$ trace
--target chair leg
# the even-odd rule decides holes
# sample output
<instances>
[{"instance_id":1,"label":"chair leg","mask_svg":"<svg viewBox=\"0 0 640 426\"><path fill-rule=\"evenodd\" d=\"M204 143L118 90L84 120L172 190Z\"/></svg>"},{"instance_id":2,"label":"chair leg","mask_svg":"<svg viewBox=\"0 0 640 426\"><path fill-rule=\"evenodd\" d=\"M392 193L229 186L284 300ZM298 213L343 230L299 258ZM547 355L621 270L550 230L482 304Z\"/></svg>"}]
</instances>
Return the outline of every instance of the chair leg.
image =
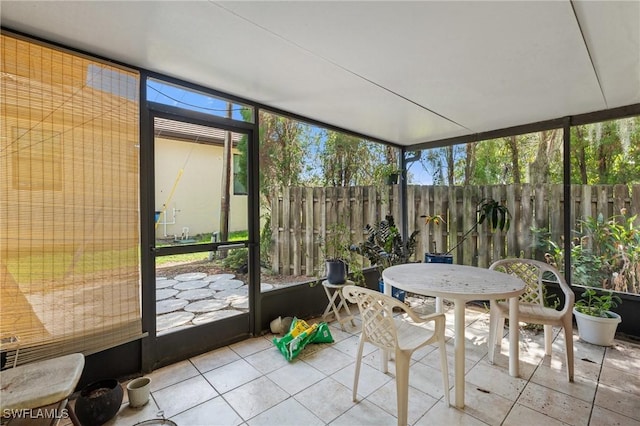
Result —
<instances>
[{"instance_id":1,"label":"chair leg","mask_svg":"<svg viewBox=\"0 0 640 426\"><path fill-rule=\"evenodd\" d=\"M396 381L397 403L397 422L398 426L406 426L408 423L408 403L409 381L409 371L411 352L407 352L396 350Z\"/></svg>"},{"instance_id":2,"label":"chair leg","mask_svg":"<svg viewBox=\"0 0 640 426\"><path fill-rule=\"evenodd\" d=\"M563 320L563 327L565 339L565 349L567 369L568 381L573 383L574 379L574 354L573 339L573 335L572 328L573 330L572 318L570 315Z\"/></svg>"},{"instance_id":3,"label":"chair leg","mask_svg":"<svg viewBox=\"0 0 640 426\"><path fill-rule=\"evenodd\" d=\"M446 346L444 338L439 340L439 347L440 355L441 367L443 378L443 388L445 399L447 406L451 405L450 404L450 390L449 385L448 366L448 362L446 352Z\"/></svg>"},{"instance_id":4,"label":"chair leg","mask_svg":"<svg viewBox=\"0 0 640 426\"><path fill-rule=\"evenodd\" d=\"M364 336L362 333L359 340L358 352L357 350L355 369L352 400L355 402L357 401L357 392L359 377L361 363L364 343Z\"/></svg>"},{"instance_id":5,"label":"chair leg","mask_svg":"<svg viewBox=\"0 0 640 426\"><path fill-rule=\"evenodd\" d=\"M544 337L545 355L550 356L551 356L552 352L553 329L554 328L550 325L544 325Z\"/></svg>"}]
</instances>

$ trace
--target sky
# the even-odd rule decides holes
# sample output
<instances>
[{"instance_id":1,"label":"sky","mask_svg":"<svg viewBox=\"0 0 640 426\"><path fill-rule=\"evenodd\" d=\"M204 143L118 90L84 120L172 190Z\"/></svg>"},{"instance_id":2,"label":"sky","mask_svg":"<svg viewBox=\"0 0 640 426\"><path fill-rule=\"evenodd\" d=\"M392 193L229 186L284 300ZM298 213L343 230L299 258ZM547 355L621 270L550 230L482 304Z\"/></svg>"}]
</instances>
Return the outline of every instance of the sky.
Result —
<instances>
[{"instance_id":1,"label":"sky","mask_svg":"<svg viewBox=\"0 0 640 426\"><path fill-rule=\"evenodd\" d=\"M227 111L227 100L176 86L163 82L157 80L149 79L147 87L147 97L149 101L179 107L220 117L226 117ZM431 174L424 169L420 162L414 162L409 164L408 173L410 177L410 183L417 184L432 184L433 180ZM238 120L243 120L240 111L244 106L240 104L233 104L233 109L232 118Z\"/></svg>"}]
</instances>

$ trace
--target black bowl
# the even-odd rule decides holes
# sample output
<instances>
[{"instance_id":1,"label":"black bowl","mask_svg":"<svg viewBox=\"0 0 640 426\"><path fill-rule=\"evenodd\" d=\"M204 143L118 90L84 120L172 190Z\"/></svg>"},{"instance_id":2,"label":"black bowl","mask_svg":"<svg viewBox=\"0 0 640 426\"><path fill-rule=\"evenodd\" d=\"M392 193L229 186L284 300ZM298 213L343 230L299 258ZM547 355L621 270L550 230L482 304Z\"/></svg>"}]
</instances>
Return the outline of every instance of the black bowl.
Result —
<instances>
[{"instance_id":1,"label":"black bowl","mask_svg":"<svg viewBox=\"0 0 640 426\"><path fill-rule=\"evenodd\" d=\"M123 390L117 379L105 379L90 384L83 388L80 395L76 401L74 410L76 415L83 426L100 426L107 422L115 416L119 410L123 399Z\"/></svg>"}]
</instances>

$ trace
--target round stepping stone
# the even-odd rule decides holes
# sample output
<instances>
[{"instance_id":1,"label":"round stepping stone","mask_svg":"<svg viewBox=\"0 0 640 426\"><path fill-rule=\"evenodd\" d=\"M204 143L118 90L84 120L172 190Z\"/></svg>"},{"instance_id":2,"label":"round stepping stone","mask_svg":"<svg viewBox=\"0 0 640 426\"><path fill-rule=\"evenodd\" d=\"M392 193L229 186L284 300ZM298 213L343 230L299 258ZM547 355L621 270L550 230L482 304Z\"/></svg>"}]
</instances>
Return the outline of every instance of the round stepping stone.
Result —
<instances>
[{"instance_id":1,"label":"round stepping stone","mask_svg":"<svg viewBox=\"0 0 640 426\"><path fill-rule=\"evenodd\" d=\"M156 315L165 314L171 312L177 311L185 307L189 302L186 300L170 298L156 302Z\"/></svg>"},{"instance_id":2,"label":"round stepping stone","mask_svg":"<svg viewBox=\"0 0 640 426\"><path fill-rule=\"evenodd\" d=\"M224 309L226 310L221 310L198 315L192 320L193 325L198 325L211 322L225 318L242 314L242 312L240 311L229 309Z\"/></svg>"},{"instance_id":3,"label":"round stepping stone","mask_svg":"<svg viewBox=\"0 0 640 426\"><path fill-rule=\"evenodd\" d=\"M248 296L248 291L245 285L245 287L238 288L229 290L225 290L215 293L213 297L217 299L226 300L230 303L239 298L243 298Z\"/></svg>"},{"instance_id":4,"label":"round stepping stone","mask_svg":"<svg viewBox=\"0 0 640 426\"><path fill-rule=\"evenodd\" d=\"M232 308L239 309L249 309L249 300L248 295L247 297L243 297L232 300L231 305Z\"/></svg>"},{"instance_id":5,"label":"round stepping stone","mask_svg":"<svg viewBox=\"0 0 640 426\"><path fill-rule=\"evenodd\" d=\"M209 283L201 280L197 280L195 281L186 281L180 282L172 287L179 290L190 290L205 287L209 284Z\"/></svg>"},{"instance_id":6,"label":"round stepping stone","mask_svg":"<svg viewBox=\"0 0 640 426\"><path fill-rule=\"evenodd\" d=\"M161 289L156 291L156 301L167 299L174 296L178 294L178 290L170 289L171 288L167 289Z\"/></svg>"},{"instance_id":7,"label":"round stepping stone","mask_svg":"<svg viewBox=\"0 0 640 426\"><path fill-rule=\"evenodd\" d=\"M235 278L235 274L215 274L213 275L209 275L202 279L204 281L211 282L223 280L229 280Z\"/></svg>"},{"instance_id":8,"label":"round stepping stone","mask_svg":"<svg viewBox=\"0 0 640 426\"><path fill-rule=\"evenodd\" d=\"M156 289L168 288L178 283L178 281L177 280L169 279L162 279L164 280L156 281Z\"/></svg>"},{"instance_id":9,"label":"round stepping stone","mask_svg":"<svg viewBox=\"0 0 640 426\"><path fill-rule=\"evenodd\" d=\"M196 313L201 313L210 312L223 309L229 306L228 302L222 300L212 299L208 299L206 300L202 300L190 303L186 306L184 308L185 311Z\"/></svg>"},{"instance_id":10,"label":"round stepping stone","mask_svg":"<svg viewBox=\"0 0 640 426\"><path fill-rule=\"evenodd\" d=\"M185 299L191 301L205 299L214 297L215 292L212 290L204 288L199 289L186 290L179 293L176 297L180 299Z\"/></svg>"},{"instance_id":11,"label":"round stepping stone","mask_svg":"<svg viewBox=\"0 0 640 426\"><path fill-rule=\"evenodd\" d=\"M265 283L261 283L261 291L265 291L273 289L275 287L271 284Z\"/></svg>"},{"instance_id":12,"label":"round stepping stone","mask_svg":"<svg viewBox=\"0 0 640 426\"><path fill-rule=\"evenodd\" d=\"M209 286L210 289L218 291L235 289L243 286L245 283L239 280L227 279L229 280L223 280L212 282Z\"/></svg>"},{"instance_id":13,"label":"round stepping stone","mask_svg":"<svg viewBox=\"0 0 640 426\"><path fill-rule=\"evenodd\" d=\"M175 276L174 278L179 281L189 281L200 280L206 277L207 275L206 273L196 272L192 273L186 273Z\"/></svg>"},{"instance_id":14,"label":"round stepping stone","mask_svg":"<svg viewBox=\"0 0 640 426\"><path fill-rule=\"evenodd\" d=\"M195 314L189 312L181 311L160 315L156 317L156 330L165 330L171 328L177 327L185 324L191 321L195 316Z\"/></svg>"}]
</instances>

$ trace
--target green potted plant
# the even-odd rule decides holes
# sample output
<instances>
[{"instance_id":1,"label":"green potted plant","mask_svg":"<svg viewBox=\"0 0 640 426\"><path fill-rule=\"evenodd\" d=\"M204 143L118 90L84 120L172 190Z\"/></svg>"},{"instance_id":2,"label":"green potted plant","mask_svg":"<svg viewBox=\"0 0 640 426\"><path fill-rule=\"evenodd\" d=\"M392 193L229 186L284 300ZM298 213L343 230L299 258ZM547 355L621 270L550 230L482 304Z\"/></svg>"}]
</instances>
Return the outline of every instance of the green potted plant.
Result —
<instances>
[{"instance_id":1,"label":"green potted plant","mask_svg":"<svg viewBox=\"0 0 640 426\"><path fill-rule=\"evenodd\" d=\"M492 199L482 199L478 204L476 208L476 221L472 227L464 233L456 245L444 253L438 253L436 245L434 240L434 251L431 253L425 253L425 263L453 263L453 258L452 252L463 243L470 234L478 229L478 226L486 222L489 228L493 231L499 230L502 231L508 231L511 220L511 214L508 207ZM445 222L441 215L423 215L420 217L425 218L425 223L428 224L432 222L437 225Z\"/></svg>"},{"instance_id":2,"label":"green potted plant","mask_svg":"<svg viewBox=\"0 0 640 426\"><path fill-rule=\"evenodd\" d=\"M621 303L621 299L611 291L602 292L600 295L592 288L588 288L581 294L582 298L575 303L573 310L578 328L578 332L581 339L592 344L603 346L611 346L615 337L615 333L618 325L621 321L621 316L610 310Z\"/></svg>"},{"instance_id":3,"label":"green potted plant","mask_svg":"<svg viewBox=\"0 0 640 426\"><path fill-rule=\"evenodd\" d=\"M414 254L416 247L416 238L420 231L414 231L405 242L403 240L401 234L396 225L392 215L388 215L379 224L373 225L366 224L367 238L363 242L358 245L352 245L351 250L368 259L371 265L376 267L380 275L379 285L381 292L383 284L381 276L383 270L390 266L401 264L408 263ZM392 295L403 302L406 294L404 291L393 288Z\"/></svg>"},{"instance_id":4,"label":"green potted plant","mask_svg":"<svg viewBox=\"0 0 640 426\"><path fill-rule=\"evenodd\" d=\"M343 223L335 223L327 226L325 237L320 242L319 247L325 261L325 271L328 282L332 284L344 284L347 278L350 273L356 283L361 282L363 277L361 268L356 258L350 248L352 244L351 239L351 230Z\"/></svg>"}]
</instances>

